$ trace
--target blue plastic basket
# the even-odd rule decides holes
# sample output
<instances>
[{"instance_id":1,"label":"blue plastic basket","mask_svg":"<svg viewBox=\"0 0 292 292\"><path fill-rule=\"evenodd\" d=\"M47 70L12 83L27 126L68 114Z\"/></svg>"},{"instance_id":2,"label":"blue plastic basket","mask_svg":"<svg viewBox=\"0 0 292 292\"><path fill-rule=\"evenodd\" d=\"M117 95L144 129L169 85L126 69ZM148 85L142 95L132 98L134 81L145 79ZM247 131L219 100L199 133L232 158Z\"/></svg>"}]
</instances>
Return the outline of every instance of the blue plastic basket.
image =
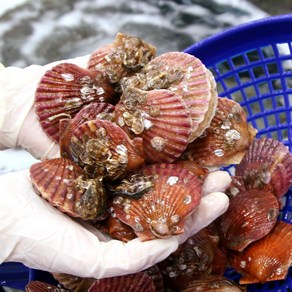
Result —
<instances>
[{"instance_id":1,"label":"blue plastic basket","mask_svg":"<svg viewBox=\"0 0 292 292\"><path fill-rule=\"evenodd\" d=\"M248 114L248 120L258 131L257 137L270 137L280 140L292 150L292 28L292 14L266 18L235 27L213 36L186 49L185 52L197 56L211 70L217 81L219 95L238 101L246 110ZM0 285L23 289L26 283L31 280L44 280L48 282L52 281L48 273L29 269L20 264L8 263L0 266ZM261 285L249 285L248 291L292 291L292 270L290 269L287 279L283 281L276 281ZM285 197L284 206L282 210L282 220L292 224L292 189ZM226 275L234 280L238 277L233 270L227 270Z\"/></svg>"},{"instance_id":2,"label":"blue plastic basket","mask_svg":"<svg viewBox=\"0 0 292 292\"><path fill-rule=\"evenodd\" d=\"M213 73L217 82L219 96L232 99L240 103L245 109L248 115L248 120L258 131L257 137L270 137L283 142L292 152L292 14L265 18L232 28L193 45L184 51L199 58ZM283 281L276 281L260 285L249 285L248 291L292 291L292 269L290 269L287 279ZM281 220L292 224L292 188L285 196L284 206L281 212ZM232 270L227 270L226 275L233 279L237 277Z\"/></svg>"}]
</instances>

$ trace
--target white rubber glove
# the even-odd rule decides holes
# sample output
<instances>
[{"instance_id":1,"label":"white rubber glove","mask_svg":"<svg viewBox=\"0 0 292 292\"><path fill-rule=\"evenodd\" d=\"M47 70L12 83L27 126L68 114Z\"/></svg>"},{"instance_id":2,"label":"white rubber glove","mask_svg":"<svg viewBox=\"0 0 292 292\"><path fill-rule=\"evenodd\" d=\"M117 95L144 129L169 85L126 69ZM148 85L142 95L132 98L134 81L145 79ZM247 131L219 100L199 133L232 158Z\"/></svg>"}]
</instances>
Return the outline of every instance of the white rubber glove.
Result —
<instances>
[{"instance_id":1,"label":"white rubber glove","mask_svg":"<svg viewBox=\"0 0 292 292\"><path fill-rule=\"evenodd\" d=\"M138 239L125 243L115 240L111 240L99 232L86 229L78 223L51 206L45 201L35 194L31 185L28 171L26 170L0 176L0 244L1 248L0 255L0 263L4 261L12 261L21 262L29 267L54 272L61 272L83 277L101 278L133 273L143 270L166 258L169 254L176 250L179 244L198 231L209 224L227 209L229 201L227 196L223 193L213 193L204 196L200 205L197 210L186 222L186 232L178 236L174 236L169 239L160 239L142 242ZM225 182L226 188L229 184L229 178L227 174ZM220 190L222 190L222 178L220 174ZM203 186L206 192L207 186Z\"/></svg>"},{"instance_id":2,"label":"white rubber glove","mask_svg":"<svg viewBox=\"0 0 292 292\"><path fill-rule=\"evenodd\" d=\"M57 61L44 66L33 65L23 69L15 67L0 68L0 150L20 147L27 150L36 158L44 159L47 158L54 158L59 156L59 146L44 133L39 122L34 110L34 96L37 85L43 75L47 70L60 63L65 61ZM73 63L81 67L85 68L90 55L67 60L65 62Z\"/></svg>"}]
</instances>

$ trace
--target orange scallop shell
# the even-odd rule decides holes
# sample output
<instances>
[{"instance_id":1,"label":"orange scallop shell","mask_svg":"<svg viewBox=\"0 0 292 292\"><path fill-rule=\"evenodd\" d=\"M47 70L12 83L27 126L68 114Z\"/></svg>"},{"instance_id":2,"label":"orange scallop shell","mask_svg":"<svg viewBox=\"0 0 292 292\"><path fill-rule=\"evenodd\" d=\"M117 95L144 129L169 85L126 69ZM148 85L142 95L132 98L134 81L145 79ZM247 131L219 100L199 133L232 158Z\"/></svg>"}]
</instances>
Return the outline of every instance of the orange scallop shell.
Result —
<instances>
[{"instance_id":1,"label":"orange scallop shell","mask_svg":"<svg viewBox=\"0 0 292 292\"><path fill-rule=\"evenodd\" d=\"M205 167L212 167L216 166L219 167L231 164L239 164L252 142L257 131L247 123L246 115L242 107L234 101L226 98L219 98L216 112L209 127L205 131L203 135L188 145L186 150L183 155L183 158L194 161Z\"/></svg>"},{"instance_id":2,"label":"orange scallop shell","mask_svg":"<svg viewBox=\"0 0 292 292\"><path fill-rule=\"evenodd\" d=\"M184 230L184 221L197 207L201 198L201 183L193 173L186 169L174 164L157 164L144 167L141 170L142 174L153 178L153 186L139 198L118 195L113 200L113 214L122 221L132 227L134 231L141 241L144 241L156 238L168 238L173 235L182 233Z\"/></svg>"},{"instance_id":3,"label":"orange scallop shell","mask_svg":"<svg viewBox=\"0 0 292 292\"><path fill-rule=\"evenodd\" d=\"M275 224L279 213L279 204L277 198L272 193L262 190L258 190L249 190L238 193L237 195L230 200L230 204L227 211L220 217L219 222L218 229L220 236L221 243L226 247L233 250L241 251L254 241L258 240L268 234Z\"/></svg>"},{"instance_id":4,"label":"orange scallop shell","mask_svg":"<svg viewBox=\"0 0 292 292\"><path fill-rule=\"evenodd\" d=\"M186 148L191 134L191 119L187 108L184 101L173 93L166 90L154 90L149 92L136 89L130 89L123 93L120 103L116 105L115 118L117 124L127 131L132 136L137 136L142 137L145 156L148 162L172 162L181 155Z\"/></svg>"},{"instance_id":5,"label":"orange scallop shell","mask_svg":"<svg viewBox=\"0 0 292 292\"><path fill-rule=\"evenodd\" d=\"M165 53L151 60L140 72L129 78L126 78L122 83L122 87L124 90L131 87L149 91L156 89L166 89L171 91L184 100L189 109L192 122L192 133L190 139L192 141L201 134L208 125L214 115L217 104L217 94L214 77L201 61L197 58L191 55L181 52L168 52L170 53Z\"/></svg>"},{"instance_id":6,"label":"orange scallop shell","mask_svg":"<svg viewBox=\"0 0 292 292\"><path fill-rule=\"evenodd\" d=\"M83 167L86 173L93 177L100 175L111 179L115 179L122 176L126 173L134 170L142 166L144 162L142 143L142 138L136 138L131 140L125 132L119 127L113 123L106 120L98 119L86 122L77 127L72 133L72 137L70 143L70 153L76 163Z\"/></svg>"},{"instance_id":7,"label":"orange scallop shell","mask_svg":"<svg viewBox=\"0 0 292 292\"><path fill-rule=\"evenodd\" d=\"M96 281L90 288L87 292L107 292L111 291L120 292L126 291L137 292L155 292L156 290L154 283L152 278L144 272L138 272L140 273L126 275L117 277L105 278Z\"/></svg>"},{"instance_id":8,"label":"orange scallop shell","mask_svg":"<svg viewBox=\"0 0 292 292\"><path fill-rule=\"evenodd\" d=\"M242 176L245 183L246 188L258 188L270 191L274 193L279 198L286 194L292 184L292 155L284 144L277 140L270 138L261 138L259 139L255 139L251 146L239 165L236 168L236 175Z\"/></svg>"},{"instance_id":9,"label":"orange scallop shell","mask_svg":"<svg viewBox=\"0 0 292 292\"><path fill-rule=\"evenodd\" d=\"M151 45L147 43L141 39L137 37L127 35L122 33L118 33L113 43L100 48L91 54L90 58L88 62L88 68L91 70L95 70L103 72L108 78L111 83L117 83L124 77L130 75L144 67L156 54L156 49Z\"/></svg>"},{"instance_id":10,"label":"orange scallop shell","mask_svg":"<svg viewBox=\"0 0 292 292\"><path fill-rule=\"evenodd\" d=\"M73 217L79 217L85 220L95 220L104 218L106 211L106 194L102 184L98 178L94 179L85 179L83 170L73 162L65 158L57 158L36 163L30 167L30 175L35 191L52 205L56 207L61 211Z\"/></svg>"},{"instance_id":11,"label":"orange scallop shell","mask_svg":"<svg viewBox=\"0 0 292 292\"><path fill-rule=\"evenodd\" d=\"M35 110L43 129L51 138L57 142L59 141L59 121L64 118L73 118L80 109L91 102L107 102L111 100L113 94L113 90L111 86L101 78L97 77L88 70L82 68L74 64L68 63L61 63L46 72L41 79L37 87L35 94Z\"/></svg>"},{"instance_id":12,"label":"orange scallop shell","mask_svg":"<svg viewBox=\"0 0 292 292\"><path fill-rule=\"evenodd\" d=\"M284 222L277 222L275 226L269 234L263 238L251 244L241 253L231 253L230 262L233 268L243 275L240 281L241 284L262 283L270 281L286 279L289 267L292 265L292 225Z\"/></svg>"},{"instance_id":13,"label":"orange scallop shell","mask_svg":"<svg viewBox=\"0 0 292 292\"><path fill-rule=\"evenodd\" d=\"M62 157L71 159L72 160L73 158L70 151L70 143L73 131L79 126L85 122L92 120L99 119L105 119L111 121L113 118L114 106L108 103L91 103L80 110L73 119L64 119L60 120L60 137L59 141L60 145L60 152Z\"/></svg>"}]
</instances>

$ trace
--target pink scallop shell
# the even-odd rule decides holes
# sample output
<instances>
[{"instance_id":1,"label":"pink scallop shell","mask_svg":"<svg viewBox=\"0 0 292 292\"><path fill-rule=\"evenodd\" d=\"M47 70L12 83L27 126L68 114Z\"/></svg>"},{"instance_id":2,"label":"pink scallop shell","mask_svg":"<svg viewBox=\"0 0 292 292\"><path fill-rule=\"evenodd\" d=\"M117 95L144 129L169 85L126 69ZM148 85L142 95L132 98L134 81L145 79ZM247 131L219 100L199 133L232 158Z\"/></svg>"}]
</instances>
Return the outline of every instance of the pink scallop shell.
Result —
<instances>
[{"instance_id":1,"label":"pink scallop shell","mask_svg":"<svg viewBox=\"0 0 292 292\"><path fill-rule=\"evenodd\" d=\"M241 192L231 199L228 210L220 217L218 225L218 231L220 235L220 239L222 244L229 249L241 251L253 242L262 238L268 234L276 223L279 212L279 204L277 198L272 193L262 190L258 190L249 190Z\"/></svg>"},{"instance_id":2,"label":"pink scallop shell","mask_svg":"<svg viewBox=\"0 0 292 292\"><path fill-rule=\"evenodd\" d=\"M73 159L70 152L70 141L72 136L72 132L79 126L85 122L92 120L98 119L102 119L111 120L113 119L114 106L108 103L91 103L80 110L73 119L64 119L60 120L60 140L59 138L61 156L66 158Z\"/></svg>"},{"instance_id":3,"label":"pink scallop shell","mask_svg":"<svg viewBox=\"0 0 292 292\"><path fill-rule=\"evenodd\" d=\"M80 167L73 162L65 158L58 158L35 163L30 168L30 175L35 191L52 205L56 207L61 211L73 217L79 217L85 220L92 219L103 219L106 211L106 195L101 181L98 179L93 180L84 178L84 173Z\"/></svg>"},{"instance_id":4,"label":"pink scallop shell","mask_svg":"<svg viewBox=\"0 0 292 292\"><path fill-rule=\"evenodd\" d=\"M73 118L81 108L90 103L95 102L108 102L111 100L113 93L112 87L103 80L95 76L93 73L74 64L66 63L61 63L48 70L41 79L37 87L35 95L35 111L45 132L54 140L58 142L59 140L59 121L64 118Z\"/></svg>"},{"instance_id":5,"label":"pink scallop shell","mask_svg":"<svg viewBox=\"0 0 292 292\"><path fill-rule=\"evenodd\" d=\"M123 81L122 86L123 89L133 87L149 91L156 89L166 89L171 91L183 99L189 108L192 121L192 134L190 140L191 142L202 133L209 124L214 115L217 104L217 94L216 87L213 75L210 72L199 59L191 55L181 52L168 52L170 53L165 53L153 59L137 74Z\"/></svg>"},{"instance_id":6,"label":"pink scallop shell","mask_svg":"<svg viewBox=\"0 0 292 292\"><path fill-rule=\"evenodd\" d=\"M145 156L147 161L151 163L156 162L172 162L181 155L188 145L191 133L191 120L189 110L182 99L170 91L164 90L159 90L145 91L132 89L123 93L120 103L116 105L115 116L115 121L132 136L137 136L142 137Z\"/></svg>"},{"instance_id":7,"label":"pink scallop shell","mask_svg":"<svg viewBox=\"0 0 292 292\"><path fill-rule=\"evenodd\" d=\"M78 164L83 167L86 173L91 176L100 176L107 177L111 179L115 179L121 177L126 173L136 170L144 164L144 160L142 142L141 138L130 139L126 133L119 127L113 123L106 120L98 119L86 122L77 127L72 133L72 136L70 146L71 155Z\"/></svg>"},{"instance_id":8,"label":"pink scallop shell","mask_svg":"<svg viewBox=\"0 0 292 292\"><path fill-rule=\"evenodd\" d=\"M201 199L201 183L193 173L186 169L174 164L153 164L145 167L141 169L142 174L153 179L153 186L138 199L124 196L116 196L113 201L113 213L122 221L132 227L141 241L144 241L156 238L167 238L173 235L182 233L184 230L184 222L188 216L196 209Z\"/></svg>"},{"instance_id":9,"label":"pink scallop shell","mask_svg":"<svg viewBox=\"0 0 292 292\"><path fill-rule=\"evenodd\" d=\"M88 292L107 292L111 291L118 292L126 292L124 291L133 292L155 292L156 290L153 280L150 276L143 272L138 272L140 273L126 275L117 277L106 278L98 280L91 286Z\"/></svg>"},{"instance_id":10,"label":"pink scallop shell","mask_svg":"<svg viewBox=\"0 0 292 292\"><path fill-rule=\"evenodd\" d=\"M270 191L274 193L279 198L286 194L292 184L292 155L284 144L276 140L269 138L262 138L258 139L255 139L251 146L239 165L236 168L236 176L242 176L245 184L246 188L258 188Z\"/></svg>"},{"instance_id":11,"label":"pink scallop shell","mask_svg":"<svg viewBox=\"0 0 292 292\"><path fill-rule=\"evenodd\" d=\"M109 80L111 83L115 84L119 82L123 77L130 75L144 67L156 54L156 49L151 45L139 38L121 33L118 33L113 43L104 46L98 49L92 53L88 62L88 68L93 71L96 70L103 73Z\"/></svg>"}]
</instances>

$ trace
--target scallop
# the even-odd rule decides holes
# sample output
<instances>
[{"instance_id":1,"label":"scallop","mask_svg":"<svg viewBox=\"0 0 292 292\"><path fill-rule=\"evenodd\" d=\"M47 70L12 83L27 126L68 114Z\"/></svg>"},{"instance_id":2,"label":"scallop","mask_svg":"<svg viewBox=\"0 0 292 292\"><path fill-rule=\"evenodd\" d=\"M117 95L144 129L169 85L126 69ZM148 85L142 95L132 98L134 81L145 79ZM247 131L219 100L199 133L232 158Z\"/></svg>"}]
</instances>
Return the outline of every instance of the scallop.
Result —
<instances>
[{"instance_id":1,"label":"scallop","mask_svg":"<svg viewBox=\"0 0 292 292\"><path fill-rule=\"evenodd\" d=\"M241 253L231 253L230 259L230 263L237 271L243 275L240 279L240 284L263 283L270 281L281 280L286 278L289 268L292 264L292 239L291 241L292 233L292 225L284 222L277 222L271 232L263 238L251 244Z\"/></svg>"},{"instance_id":2,"label":"scallop","mask_svg":"<svg viewBox=\"0 0 292 292\"><path fill-rule=\"evenodd\" d=\"M237 195L230 200L230 204L227 211L219 218L219 225L218 230L220 235L221 243L226 247L233 250L241 251L251 243L267 235L272 229L276 222L279 212L279 204L277 198L270 192L254 189L256 190L249 190L238 193Z\"/></svg>"},{"instance_id":3,"label":"scallop","mask_svg":"<svg viewBox=\"0 0 292 292\"><path fill-rule=\"evenodd\" d=\"M144 164L144 160L142 143L142 139L137 137L131 140L125 132L119 127L113 123L106 120L96 119L82 124L73 131L70 143L70 154L74 161L82 167L87 174L91 177L99 176L106 177L113 180L122 176L126 173L136 170Z\"/></svg>"},{"instance_id":4,"label":"scallop","mask_svg":"<svg viewBox=\"0 0 292 292\"><path fill-rule=\"evenodd\" d=\"M218 99L214 77L201 61L197 58L191 55L181 52L169 52L161 55L153 59L139 72L128 78L124 78L121 83L124 92L128 88L138 88L144 91L151 91L157 89L165 89L171 91L184 100L189 109L192 123L192 132L189 140L192 141L199 136L209 125L215 113Z\"/></svg>"},{"instance_id":5,"label":"scallop","mask_svg":"<svg viewBox=\"0 0 292 292\"><path fill-rule=\"evenodd\" d=\"M236 176L242 176L246 188L258 188L273 192L278 198L280 198L287 193L292 184L292 155L284 144L277 140L270 138L258 138L260 139L255 139L251 146L239 165L236 168Z\"/></svg>"},{"instance_id":6,"label":"scallop","mask_svg":"<svg viewBox=\"0 0 292 292\"><path fill-rule=\"evenodd\" d=\"M106 194L100 178L90 179L85 176L85 174L81 168L73 162L65 158L58 158L35 163L30 168L30 175L34 189L39 195L61 211L73 217L78 217L87 220L100 220L104 218L106 213Z\"/></svg>"},{"instance_id":7,"label":"scallop","mask_svg":"<svg viewBox=\"0 0 292 292\"><path fill-rule=\"evenodd\" d=\"M48 135L51 138L57 142L59 141L59 120L66 118L73 118L81 108L90 103L95 102L108 102L112 99L113 91L112 87L101 77L96 76L89 71L71 63L60 63L49 70L43 75L37 87L35 94L35 110L43 129Z\"/></svg>"},{"instance_id":8,"label":"scallop","mask_svg":"<svg viewBox=\"0 0 292 292\"><path fill-rule=\"evenodd\" d=\"M92 120L98 119L102 119L112 121L114 113L114 106L108 103L91 103L80 110L77 114L73 119L64 119L60 120L60 140L59 138L61 156L65 158L73 159L70 149L70 144L72 136L72 132L79 126L85 122Z\"/></svg>"},{"instance_id":9,"label":"scallop","mask_svg":"<svg viewBox=\"0 0 292 292\"><path fill-rule=\"evenodd\" d=\"M114 215L126 224L132 227L134 231L141 241L150 240L156 238L168 238L173 235L182 233L184 230L184 222L189 215L194 212L201 200L202 191L201 182L193 173L186 169L174 164L165 164L163 163L146 166L141 169L142 174L149 177L153 177L153 186L140 197L136 199L131 197L120 195L114 197L112 206Z\"/></svg>"},{"instance_id":10,"label":"scallop","mask_svg":"<svg viewBox=\"0 0 292 292\"><path fill-rule=\"evenodd\" d=\"M242 107L236 102L226 98L218 98L218 104L215 115L212 120L210 126L204 131L203 135L188 145L188 147L183 154L183 158L189 160L196 162L205 167L219 167L234 164L239 164L245 154L249 148L257 132L251 125L249 125L246 119L246 115Z\"/></svg>"},{"instance_id":11,"label":"scallop","mask_svg":"<svg viewBox=\"0 0 292 292\"><path fill-rule=\"evenodd\" d=\"M116 105L115 114L116 123L126 131L133 137L141 137L143 140L143 145L146 161L150 163L168 162L172 162L181 155L188 145L191 133L191 119L188 108L183 100L170 91L164 90L153 90L149 92L132 88L123 93L120 103Z\"/></svg>"}]
</instances>

